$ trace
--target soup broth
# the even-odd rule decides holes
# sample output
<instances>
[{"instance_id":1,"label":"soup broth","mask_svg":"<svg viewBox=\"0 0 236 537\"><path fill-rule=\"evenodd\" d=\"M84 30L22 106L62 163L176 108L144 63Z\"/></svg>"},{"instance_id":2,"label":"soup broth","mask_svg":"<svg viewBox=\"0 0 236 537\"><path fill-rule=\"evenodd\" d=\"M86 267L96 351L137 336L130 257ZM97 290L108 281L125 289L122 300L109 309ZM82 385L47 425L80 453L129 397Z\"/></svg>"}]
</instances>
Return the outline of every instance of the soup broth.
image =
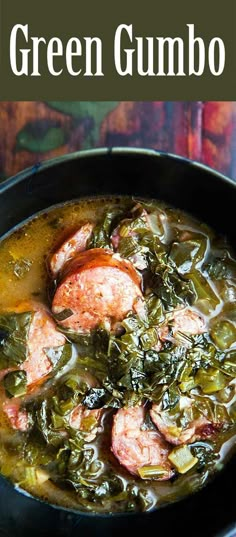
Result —
<instances>
[{"instance_id":1,"label":"soup broth","mask_svg":"<svg viewBox=\"0 0 236 537\"><path fill-rule=\"evenodd\" d=\"M235 443L236 313L236 263L232 249L225 238L217 236L212 229L183 212L160 202L119 197L81 200L50 208L29 220L7 235L0 243L0 471L21 488L51 503L82 511L102 512L145 511L180 498L203 486L222 467L233 452Z\"/></svg>"}]
</instances>

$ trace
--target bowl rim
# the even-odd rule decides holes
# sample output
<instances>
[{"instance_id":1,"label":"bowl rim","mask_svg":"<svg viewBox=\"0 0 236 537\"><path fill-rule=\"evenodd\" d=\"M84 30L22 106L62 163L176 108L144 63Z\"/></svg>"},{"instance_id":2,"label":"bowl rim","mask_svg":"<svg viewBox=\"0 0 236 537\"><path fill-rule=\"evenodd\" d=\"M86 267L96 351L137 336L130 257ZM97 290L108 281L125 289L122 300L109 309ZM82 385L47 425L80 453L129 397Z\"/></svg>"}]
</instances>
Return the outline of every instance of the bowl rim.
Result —
<instances>
[{"instance_id":1,"label":"bowl rim","mask_svg":"<svg viewBox=\"0 0 236 537\"><path fill-rule=\"evenodd\" d=\"M128 155L133 156L137 155L150 156L158 158L167 158L171 161L181 161L194 168L195 167L216 177L227 183L232 187L236 188L236 179L231 178L225 174L199 161L188 158L174 153L141 147L128 147L118 146L106 147L84 150L80 150L62 155L49 159L42 160L31 166L26 168L14 175L4 180L0 185L0 195L27 178L36 175L42 171L52 168L56 165L66 162L89 158L88 157L120 155L124 156Z\"/></svg>"}]
</instances>

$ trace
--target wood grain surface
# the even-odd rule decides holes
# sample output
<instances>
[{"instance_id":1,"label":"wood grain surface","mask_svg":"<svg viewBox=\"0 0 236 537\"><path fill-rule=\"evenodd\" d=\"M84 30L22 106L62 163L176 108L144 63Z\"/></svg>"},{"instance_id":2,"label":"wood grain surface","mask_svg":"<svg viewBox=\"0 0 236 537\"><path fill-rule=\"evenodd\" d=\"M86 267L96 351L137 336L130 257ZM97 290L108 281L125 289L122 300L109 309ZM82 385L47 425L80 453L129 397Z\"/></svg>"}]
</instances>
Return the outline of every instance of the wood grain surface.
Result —
<instances>
[{"instance_id":1,"label":"wood grain surface","mask_svg":"<svg viewBox=\"0 0 236 537\"><path fill-rule=\"evenodd\" d=\"M105 146L148 147L182 155L204 163L236 179L236 102L163 102L157 101L143 102L37 102L0 102L0 179L2 180L40 161L77 150Z\"/></svg>"}]
</instances>

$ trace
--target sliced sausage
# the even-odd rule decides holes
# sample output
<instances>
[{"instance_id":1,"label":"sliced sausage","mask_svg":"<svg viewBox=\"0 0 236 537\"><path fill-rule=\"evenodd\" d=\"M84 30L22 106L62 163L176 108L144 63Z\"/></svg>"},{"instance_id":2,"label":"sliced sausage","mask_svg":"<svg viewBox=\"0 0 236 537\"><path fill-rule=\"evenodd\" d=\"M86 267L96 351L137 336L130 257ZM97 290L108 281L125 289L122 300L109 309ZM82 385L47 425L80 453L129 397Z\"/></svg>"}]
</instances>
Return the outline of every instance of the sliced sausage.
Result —
<instances>
[{"instance_id":1,"label":"sliced sausage","mask_svg":"<svg viewBox=\"0 0 236 537\"><path fill-rule=\"evenodd\" d=\"M171 321L172 329L174 336L178 332L182 332L186 334L193 335L204 333L206 331L206 327L204 319L194 310L190 308L186 308L182 309L176 309L173 313Z\"/></svg>"},{"instance_id":2,"label":"sliced sausage","mask_svg":"<svg viewBox=\"0 0 236 537\"><path fill-rule=\"evenodd\" d=\"M19 369L25 370L27 374L27 385L29 386L42 380L52 369L52 364L45 351L48 348L58 347L64 345L66 342L65 336L57 330L56 324L45 307L42 305L35 302L24 302L15 308L16 314L32 311L32 318L28 330L26 346L26 360L21 364ZM18 368L14 367L0 371L0 381L8 373L17 369Z\"/></svg>"},{"instance_id":3,"label":"sliced sausage","mask_svg":"<svg viewBox=\"0 0 236 537\"><path fill-rule=\"evenodd\" d=\"M130 311L137 312L141 315L144 308L141 289L141 281L140 277L130 262L123 259L117 254L113 254L110 250L102 249L97 248L88 250L76 256L68 265L54 296L52 307L53 314L58 314L66 310L71 310L71 315L59 323L67 328L77 331L88 332L102 323L112 328L115 323L122 320Z\"/></svg>"},{"instance_id":4,"label":"sliced sausage","mask_svg":"<svg viewBox=\"0 0 236 537\"><path fill-rule=\"evenodd\" d=\"M138 469L144 466L161 466L165 472L164 476L159 479L170 479L173 473L168 459L169 449L167 444L158 431L147 429L142 429L145 418L145 411L143 406L135 406L137 407L119 409L115 416L112 431L112 450L121 465L125 467L131 474L139 475Z\"/></svg>"},{"instance_id":5,"label":"sliced sausage","mask_svg":"<svg viewBox=\"0 0 236 537\"><path fill-rule=\"evenodd\" d=\"M70 415L69 422L70 426L75 429L84 432L86 437L86 442L90 442L94 440L98 432L99 426L102 410L100 409L95 409L91 410L87 409L84 405L79 405L75 408L74 408Z\"/></svg>"},{"instance_id":6,"label":"sliced sausage","mask_svg":"<svg viewBox=\"0 0 236 537\"><path fill-rule=\"evenodd\" d=\"M198 312L188 307L187 308L179 309L174 310L168 317L168 320L164 322L161 326L157 327L157 332L159 339L157 351L161 350L163 342L168 341L178 344L178 340L174 338L180 333L190 336L204 333L207 330L205 322Z\"/></svg>"},{"instance_id":7,"label":"sliced sausage","mask_svg":"<svg viewBox=\"0 0 236 537\"><path fill-rule=\"evenodd\" d=\"M187 308L179 309L174 310L171 314L168 315L168 319L161 325L156 327L156 330L158 338L158 342L154 349L158 352L162 350L164 341L168 341L178 345L178 333L182 333L188 335L188 336L200 334L206 332L207 328L204 319L194 310L188 307ZM181 339L181 345L188 345L187 341L185 344Z\"/></svg>"},{"instance_id":8,"label":"sliced sausage","mask_svg":"<svg viewBox=\"0 0 236 537\"><path fill-rule=\"evenodd\" d=\"M26 371L27 375L27 384L30 385L39 381L44 377L49 374L52 369L52 364L45 351L45 349L64 345L66 341L64 335L57 331L55 323L46 310L42 307L38 307L38 309L34 311L28 334L27 351L27 358L23 363L20 368Z\"/></svg>"},{"instance_id":9,"label":"sliced sausage","mask_svg":"<svg viewBox=\"0 0 236 537\"><path fill-rule=\"evenodd\" d=\"M139 239L146 231L153 233L154 235L158 235L159 239L165 243L167 239L171 240L169 227L167 224L167 216L164 211L160 210L149 213L139 203L135 205L131 211L132 216L121 221L119 225L114 230L111 237L111 242L115 251L119 251L119 246L120 240L124 237L132 237L135 239ZM133 263L138 269L143 270L148 266L144 264L144 260L140 258L138 253L137 256L133 256L132 261ZM143 226L141 225L139 229L135 229L137 222L137 218L143 222ZM127 235L127 230L126 225L130 228ZM142 266L138 266L140 263Z\"/></svg>"},{"instance_id":10,"label":"sliced sausage","mask_svg":"<svg viewBox=\"0 0 236 537\"><path fill-rule=\"evenodd\" d=\"M20 400L18 399L13 399L8 401L8 400L3 403L3 410L4 412L7 416L9 421L12 428L23 432L27 431L28 427L28 418L26 410L21 410L20 407Z\"/></svg>"},{"instance_id":11,"label":"sliced sausage","mask_svg":"<svg viewBox=\"0 0 236 537\"><path fill-rule=\"evenodd\" d=\"M52 274L55 279L58 274L63 268L67 261L73 257L77 254L85 250L87 246L88 242L91 237L94 225L91 223L87 223L82 226L66 240L54 254L51 258L50 263L50 269Z\"/></svg>"},{"instance_id":12,"label":"sliced sausage","mask_svg":"<svg viewBox=\"0 0 236 537\"><path fill-rule=\"evenodd\" d=\"M191 420L186 426L177 426L175 419L171 417L168 411L162 411L160 405L154 404L150 411L150 415L153 422L164 437L166 441L174 445L178 445L195 442L197 440L206 438L211 436L220 428L220 424L210 422L203 414L196 419ZM182 407L190 408L192 404L192 399L185 397L183 397Z\"/></svg>"}]
</instances>

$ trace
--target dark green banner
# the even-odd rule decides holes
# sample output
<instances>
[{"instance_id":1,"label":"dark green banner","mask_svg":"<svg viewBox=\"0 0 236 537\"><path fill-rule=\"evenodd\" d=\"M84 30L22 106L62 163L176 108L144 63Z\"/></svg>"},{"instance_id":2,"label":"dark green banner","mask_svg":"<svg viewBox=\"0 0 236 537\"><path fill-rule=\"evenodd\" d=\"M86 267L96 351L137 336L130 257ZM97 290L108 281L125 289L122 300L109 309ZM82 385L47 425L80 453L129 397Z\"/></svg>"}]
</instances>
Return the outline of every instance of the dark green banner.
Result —
<instances>
[{"instance_id":1,"label":"dark green banner","mask_svg":"<svg viewBox=\"0 0 236 537\"><path fill-rule=\"evenodd\" d=\"M63 1L53 0L36 2L31 0L1 0L0 23L0 69L1 75L0 100L190 100L236 100L236 38L235 25L236 15L235 0L199 0L195 3L191 0L148 0L139 3L131 0L88 2L72 0Z\"/></svg>"}]
</instances>

